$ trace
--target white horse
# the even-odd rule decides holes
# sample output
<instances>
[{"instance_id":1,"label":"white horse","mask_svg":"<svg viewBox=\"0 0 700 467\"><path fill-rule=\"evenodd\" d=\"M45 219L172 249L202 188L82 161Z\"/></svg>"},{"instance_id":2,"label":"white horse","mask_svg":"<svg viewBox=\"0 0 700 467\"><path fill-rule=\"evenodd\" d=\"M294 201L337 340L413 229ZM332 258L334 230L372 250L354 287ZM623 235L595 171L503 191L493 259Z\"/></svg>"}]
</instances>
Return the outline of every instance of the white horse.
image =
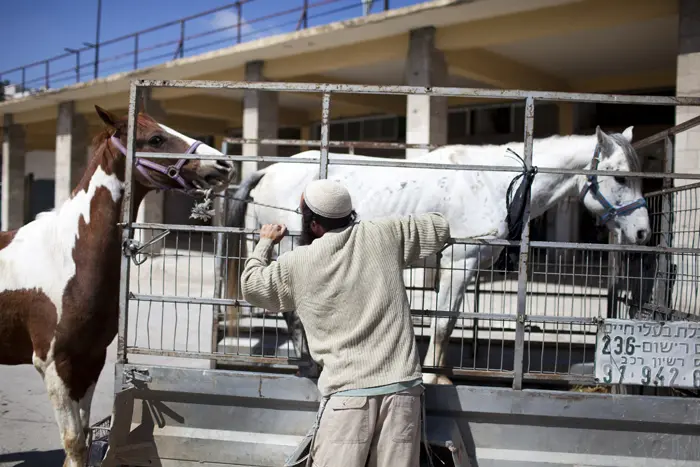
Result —
<instances>
[{"instance_id":1,"label":"white horse","mask_svg":"<svg viewBox=\"0 0 700 467\"><path fill-rule=\"evenodd\" d=\"M349 190L360 220L433 211L442 213L450 222L452 238L505 239L508 234L506 192L516 172L522 172L505 156L508 148L520 155L524 153L524 143L485 146L451 145L434 150L418 161L439 164L492 165L513 167L513 172L447 170L338 165L329 164L328 178L342 182ZM567 196L580 194L584 206L614 232L621 243L642 244L650 237L649 216L641 193L641 179L610 176L588 177L581 175L540 173L535 176L531 193L531 218L536 218ZM640 160L631 145L632 126L620 134L606 134L598 127L594 135L555 136L533 141L533 166L550 168L607 170L614 171L641 171ZM235 195L236 199L247 199L249 195L257 203L294 210L298 207L303 188L320 175L318 165L277 163L260 170L245 179ZM453 273L440 275L437 310L457 313L460 309L467 285L474 277L478 268L489 267L498 257L504 247L484 245L449 248L442 253L441 268L449 269ZM301 231L301 215L273 208L234 201L229 216L228 225L256 229L266 223L284 223L292 231ZM425 366L444 366L449 338L458 319L456 315L432 320L429 346L425 361ZM302 340L301 324L295 313L284 313L298 356ZM375 158L330 153L330 159L379 160ZM427 372L424 376L424 383L450 382ZM292 157L319 158L319 151L306 151ZM238 277L234 277L229 284L229 294L236 293ZM293 246L288 238L280 244L280 254Z\"/></svg>"}]
</instances>

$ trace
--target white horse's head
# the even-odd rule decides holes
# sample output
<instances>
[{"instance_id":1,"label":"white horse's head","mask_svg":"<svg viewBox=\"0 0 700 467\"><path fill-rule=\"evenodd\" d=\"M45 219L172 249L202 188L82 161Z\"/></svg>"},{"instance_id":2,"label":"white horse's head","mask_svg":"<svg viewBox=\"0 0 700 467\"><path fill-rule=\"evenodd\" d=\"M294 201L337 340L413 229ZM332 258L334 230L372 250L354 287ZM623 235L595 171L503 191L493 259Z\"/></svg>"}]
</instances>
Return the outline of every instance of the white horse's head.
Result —
<instances>
[{"instance_id":1,"label":"white horse's head","mask_svg":"<svg viewBox=\"0 0 700 467\"><path fill-rule=\"evenodd\" d=\"M598 218L601 223L614 233L621 243L632 244L643 244L647 242L651 233L648 211L642 192L642 179L610 175L593 176L579 176L578 183L582 201L587 209ZM635 149L631 146L632 134L632 127L628 127L622 134L606 134L597 126L596 131L597 142L596 151L589 168L595 170L641 172L641 163Z\"/></svg>"}]
</instances>

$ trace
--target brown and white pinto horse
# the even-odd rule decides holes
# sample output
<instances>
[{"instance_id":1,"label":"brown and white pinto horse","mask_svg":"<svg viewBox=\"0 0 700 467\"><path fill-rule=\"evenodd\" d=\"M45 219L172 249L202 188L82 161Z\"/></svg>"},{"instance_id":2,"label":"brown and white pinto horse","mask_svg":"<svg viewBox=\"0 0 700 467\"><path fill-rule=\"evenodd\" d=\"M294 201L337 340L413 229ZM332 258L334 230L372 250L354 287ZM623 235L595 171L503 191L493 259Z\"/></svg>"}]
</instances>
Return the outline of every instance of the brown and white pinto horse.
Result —
<instances>
[{"instance_id":1,"label":"brown and white pinto horse","mask_svg":"<svg viewBox=\"0 0 700 467\"><path fill-rule=\"evenodd\" d=\"M82 179L64 204L51 211L40 214L34 221L14 231L0 232L0 365L33 364L42 376L54 410L66 456L64 466L82 467L86 460L86 433L89 426L90 409L94 388L105 362L106 350L117 334L121 243L120 220L125 177L127 126L126 117L119 119L97 106L97 113L108 127L93 139L93 156ZM138 207L146 193L154 189L225 189L236 172L230 162L182 159L172 167L167 167L168 159L137 161L133 186L134 206ZM218 151L160 124L144 113L137 116L137 152L187 153L223 155Z\"/></svg>"}]
</instances>

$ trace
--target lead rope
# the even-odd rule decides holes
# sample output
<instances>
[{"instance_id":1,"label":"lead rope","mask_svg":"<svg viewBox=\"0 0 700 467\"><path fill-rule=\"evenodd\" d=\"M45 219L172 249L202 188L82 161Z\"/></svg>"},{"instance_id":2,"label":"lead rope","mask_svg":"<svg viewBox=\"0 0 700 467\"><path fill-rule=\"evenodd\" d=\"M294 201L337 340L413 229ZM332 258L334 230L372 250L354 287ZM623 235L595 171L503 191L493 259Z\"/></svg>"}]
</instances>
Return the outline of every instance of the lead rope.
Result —
<instances>
[{"instance_id":1,"label":"lead rope","mask_svg":"<svg viewBox=\"0 0 700 467\"><path fill-rule=\"evenodd\" d=\"M427 416L425 400L425 388L422 384L423 391L421 394L421 411L422 439L426 453L426 457L428 458L428 463L430 467L435 467L432 458L432 451L429 444L427 433ZM441 460L442 464L446 464Z\"/></svg>"},{"instance_id":2,"label":"lead rope","mask_svg":"<svg viewBox=\"0 0 700 467\"><path fill-rule=\"evenodd\" d=\"M330 397L331 396L324 396L321 401L314 424L305 437L305 439L310 438L309 449L308 453L305 456L293 463L289 463L289 459L286 460L283 467L291 467L299 465L304 461L306 467L312 467L312 451L318 430L320 425L320 421L326 405Z\"/></svg>"}]
</instances>

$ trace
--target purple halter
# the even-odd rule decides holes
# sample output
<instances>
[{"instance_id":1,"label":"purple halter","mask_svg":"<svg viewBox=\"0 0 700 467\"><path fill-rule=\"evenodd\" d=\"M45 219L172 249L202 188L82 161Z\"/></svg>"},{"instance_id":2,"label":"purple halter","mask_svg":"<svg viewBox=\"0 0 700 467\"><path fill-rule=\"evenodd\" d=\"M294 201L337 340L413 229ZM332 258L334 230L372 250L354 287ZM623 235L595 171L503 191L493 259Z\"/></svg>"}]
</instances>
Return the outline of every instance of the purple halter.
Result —
<instances>
[{"instance_id":1,"label":"purple halter","mask_svg":"<svg viewBox=\"0 0 700 467\"><path fill-rule=\"evenodd\" d=\"M184 158L178 160L174 165L166 166L141 158L137 158L136 163L136 168L149 182L163 190L167 190L171 188L155 181L149 174L146 168L154 170L167 176L181 185L185 191L195 188L184 179L180 173L183 166L187 163L188 159ZM127 151L118 138L112 135L111 141L120 151L123 155L127 156ZM184 154L193 154L202 142L195 140Z\"/></svg>"}]
</instances>

